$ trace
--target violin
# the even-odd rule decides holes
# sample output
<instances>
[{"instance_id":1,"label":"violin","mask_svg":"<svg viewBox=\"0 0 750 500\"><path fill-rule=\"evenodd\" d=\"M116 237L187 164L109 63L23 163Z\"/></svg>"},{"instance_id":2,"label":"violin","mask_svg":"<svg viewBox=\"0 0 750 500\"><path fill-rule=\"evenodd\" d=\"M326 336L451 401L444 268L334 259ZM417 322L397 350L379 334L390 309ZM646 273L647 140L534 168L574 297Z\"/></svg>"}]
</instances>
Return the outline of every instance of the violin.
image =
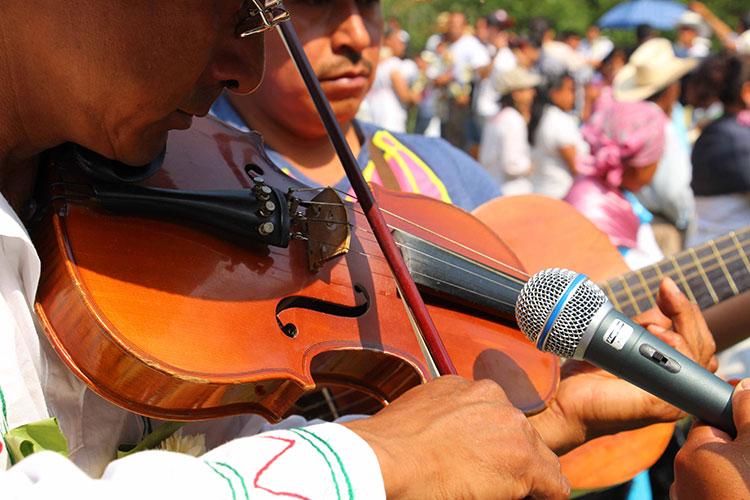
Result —
<instances>
[{"instance_id":1,"label":"violin","mask_svg":"<svg viewBox=\"0 0 750 500\"><path fill-rule=\"evenodd\" d=\"M164 419L195 420L252 412L273 420L283 417L300 397L321 386L353 388L385 405L412 387L433 376L393 278L356 202L345 201L333 190L309 189L285 175L266 158L258 134L241 134L210 118L197 120L189 131L172 133L159 169L153 176L133 185L87 176L98 168L73 153L51 155L46 170L50 211L33 232L44 270L36 308L50 342L69 368L101 396L133 412ZM472 379L491 378L503 386L514 405L528 413L540 412L557 390L559 359L536 350L514 326L514 301L527 276L518 258L489 227L462 210L422 196L376 189L375 194L459 374Z\"/></svg>"}]
</instances>

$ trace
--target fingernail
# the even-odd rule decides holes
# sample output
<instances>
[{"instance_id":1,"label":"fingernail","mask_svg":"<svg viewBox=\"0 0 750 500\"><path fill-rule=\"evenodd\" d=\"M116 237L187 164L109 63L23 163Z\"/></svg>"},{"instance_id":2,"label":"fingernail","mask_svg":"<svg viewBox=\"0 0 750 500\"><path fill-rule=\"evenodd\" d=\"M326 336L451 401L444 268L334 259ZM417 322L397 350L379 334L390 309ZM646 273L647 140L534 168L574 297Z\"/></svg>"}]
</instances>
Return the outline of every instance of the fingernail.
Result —
<instances>
[{"instance_id":1,"label":"fingernail","mask_svg":"<svg viewBox=\"0 0 750 500\"><path fill-rule=\"evenodd\" d=\"M667 277L664 278L664 283L668 290L673 293L681 293L681 291L677 285L671 278Z\"/></svg>"},{"instance_id":2,"label":"fingernail","mask_svg":"<svg viewBox=\"0 0 750 500\"><path fill-rule=\"evenodd\" d=\"M650 324L648 327L649 331L650 330L654 333L663 333L668 331L667 329L660 326L661 325L654 324Z\"/></svg>"},{"instance_id":3,"label":"fingernail","mask_svg":"<svg viewBox=\"0 0 750 500\"><path fill-rule=\"evenodd\" d=\"M746 378L746 379L741 380L737 386L736 385L737 390L741 390L744 391L750 389L750 379Z\"/></svg>"}]
</instances>

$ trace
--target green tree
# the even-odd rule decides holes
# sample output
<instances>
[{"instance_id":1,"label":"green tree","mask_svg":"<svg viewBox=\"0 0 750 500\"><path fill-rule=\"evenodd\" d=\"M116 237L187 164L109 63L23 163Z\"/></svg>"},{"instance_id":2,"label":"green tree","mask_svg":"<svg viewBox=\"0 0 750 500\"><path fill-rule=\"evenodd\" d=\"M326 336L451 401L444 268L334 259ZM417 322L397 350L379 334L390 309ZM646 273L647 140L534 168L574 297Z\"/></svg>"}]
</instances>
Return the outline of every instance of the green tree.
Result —
<instances>
[{"instance_id":1,"label":"green tree","mask_svg":"<svg viewBox=\"0 0 750 500\"><path fill-rule=\"evenodd\" d=\"M489 13L497 9L505 9L515 18L519 29L523 31L532 17L542 16L550 19L558 30L574 30L582 33L608 10L617 4L620 0L430 0L382 0L385 16L395 16L412 35L413 47L418 50L422 48L429 35L434 32L434 24L440 12L447 11L463 11L472 22L478 17ZM750 0L708 0L704 2L726 22L734 26L740 14L750 10ZM616 42L626 43L632 40L632 33L625 30L611 33Z\"/></svg>"}]
</instances>

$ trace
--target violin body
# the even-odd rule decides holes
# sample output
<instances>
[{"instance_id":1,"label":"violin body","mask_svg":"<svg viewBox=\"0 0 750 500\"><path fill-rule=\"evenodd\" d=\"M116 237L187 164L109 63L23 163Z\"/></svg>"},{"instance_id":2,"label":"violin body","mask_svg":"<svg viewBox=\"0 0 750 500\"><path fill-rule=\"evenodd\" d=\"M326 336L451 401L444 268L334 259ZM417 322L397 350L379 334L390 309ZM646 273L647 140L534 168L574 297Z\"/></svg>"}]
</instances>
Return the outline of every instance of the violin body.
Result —
<instances>
[{"instance_id":1,"label":"violin body","mask_svg":"<svg viewBox=\"0 0 750 500\"><path fill-rule=\"evenodd\" d=\"M52 158L49 167L51 197L47 220L31 231L44 265L36 309L51 343L67 365L93 390L119 406L147 416L176 420L194 420L251 412L273 420L281 418L301 396L322 385L357 389L384 404L432 376L387 265L356 204L347 205L353 234L347 251L311 272L307 242L293 239L286 248L223 239L182 222L109 214L93 201L74 196L70 186L85 182L68 161ZM438 298L427 305L460 375L470 378L492 378L501 384L515 405L528 413L540 412L557 390L559 359L536 350L509 322ZM275 168L264 155L259 136L238 133L211 119L197 120L188 132L172 132L162 168L143 185L183 190L251 189L254 177L262 174L267 184L283 191L303 187ZM473 248L472 259L488 267L503 263L518 280L526 279L520 260L491 229L462 210L416 195L377 190L375 195L387 214L389 224L457 253ZM300 298L315 298L350 312L350 316L302 307ZM281 324L295 324L293 337Z\"/></svg>"}]
</instances>

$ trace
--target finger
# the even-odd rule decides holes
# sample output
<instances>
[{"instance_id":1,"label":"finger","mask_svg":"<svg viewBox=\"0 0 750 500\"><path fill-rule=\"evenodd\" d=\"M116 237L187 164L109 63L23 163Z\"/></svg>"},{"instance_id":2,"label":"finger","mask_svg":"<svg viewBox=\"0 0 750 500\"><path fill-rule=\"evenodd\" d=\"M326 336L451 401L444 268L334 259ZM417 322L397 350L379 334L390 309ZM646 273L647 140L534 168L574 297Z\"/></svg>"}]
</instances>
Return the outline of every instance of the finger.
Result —
<instances>
[{"instance_id":1,"label":"finger","mask_svg":"<svg viewBox=\"0 0 750 500\"><path fill-rule=\"evenodd\" d=\"M666 330L656 325L651 325L646 329L659 339L688 357L692 359L697 359L696 354L683 336L673 331Z\"/></svg>"},{"instance_id":2,"label":"finger","mask_svg":"<svg viewBox=\"0 0 750 500\"><path fill-rule=\"evenodd\" d=\"M720 443L725 444L730 442L734 439L730 435L720 430L702 422L696 422L696 423L688 434L688 438L683 447L698 447L710 443Z\"/></svg>"},{"instance_id":3,"label":"finger","mask_svg":"<svg viewBox=\"0 0 750 500\"><path fill-rule=\"evenodd\" d=\"M668 317L658 308L653 308L633 318L636 322L644 327L648 327L650 325L656 325L666 329L672 329L672 320Z\"/></svg>"},{"instance_id":4,"label":"finger","mask_svg":"<svg viewBox=\"0 0 750 500\"><path fill-rule=\"evenodd\" d=\"M719 366L718 358L714 355L712 355L708 362L704 365L706 369L714 373L716 372Z\"/></svg>"},{"instance_id":5,"label":"finger","mask_svg":"<svg viewBox=\"0 0 750 500\"><path fill-rule=\"evenodd\" d=\"M657 302L662 312L671 318L674 324L674 330L684 337L703 364L715 353L715 343L702 315L697 307L691 303L670 278L665 278L660 285Z\"/></svg>"},{"instance_id":6,"label":"finger","mask_svg":"<svg viewBox=\"0 0 750 500\"><path fill-rule=\"evenodd\" d=\"M531 498L569 498L571 489L571 486L567 478L562 474L561 467L558 457L548 448L542 444L540 439L537 453L538 459L536 464L529 468L532 474L530 491L528 493Z\"/></svg>"},{"instance_id":7,"label":"finger","mask_svg":"<svg viewBox=\"0 0 750 500\"><path fill-rule=\"evenodd\" d=\"M738 440L750 440L750 379L743 379L736 387L732 399L732 406L734 422L736 427Z\"/></svg>"}]
</instances>

